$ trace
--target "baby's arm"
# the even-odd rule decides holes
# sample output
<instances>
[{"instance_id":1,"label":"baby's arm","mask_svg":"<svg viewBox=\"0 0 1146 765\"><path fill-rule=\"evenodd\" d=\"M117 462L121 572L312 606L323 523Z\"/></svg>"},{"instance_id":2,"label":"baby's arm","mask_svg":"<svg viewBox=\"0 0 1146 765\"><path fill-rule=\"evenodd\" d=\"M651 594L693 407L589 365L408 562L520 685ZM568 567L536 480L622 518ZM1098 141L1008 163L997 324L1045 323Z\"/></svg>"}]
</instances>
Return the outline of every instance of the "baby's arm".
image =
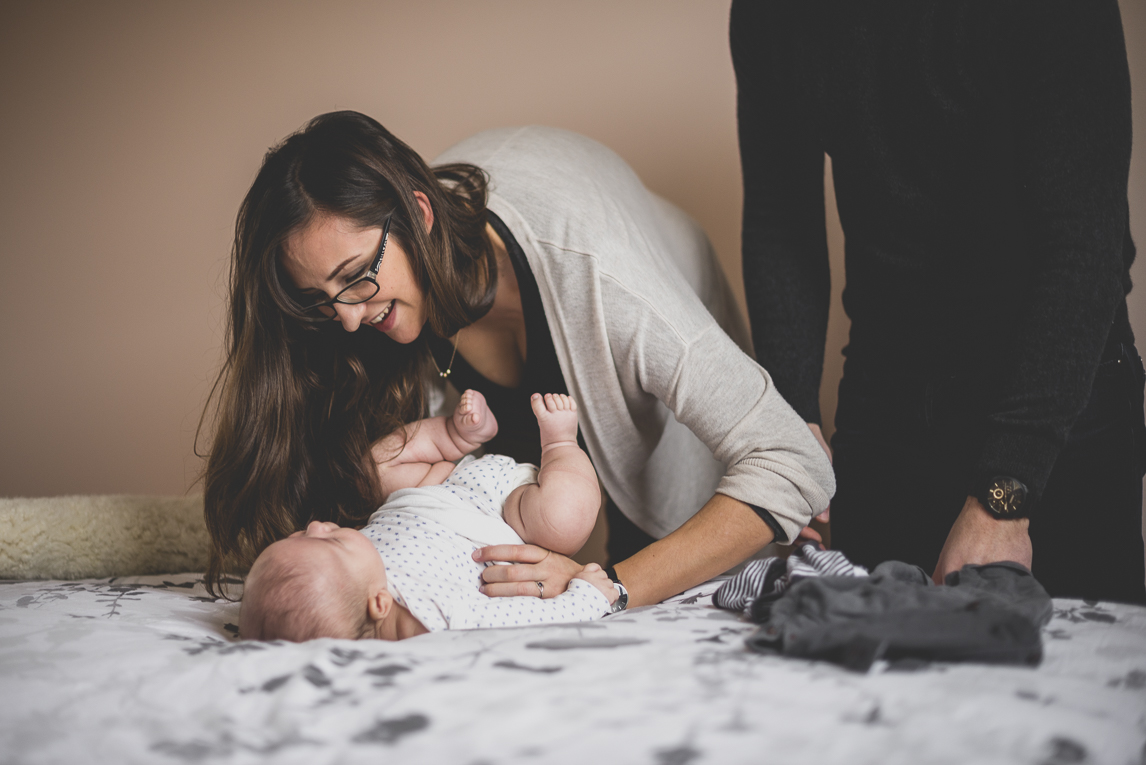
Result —
<instances>
[{"instance_id":1,"label":"baby's arm","mask_svg":"<svg viewBox=\"0 0 1146 765\"><path fill-rule=\"evenodd\" d=\"M594 526L601 502L600 490L596 474L588 457L577 445L577 425L576 404L570 397L559 394L533 395L531 403L540 426L542 450L541 462L537 483L518 487L507 498L504 509L504 519L525 541L565 555L576 553L588 538Z\"/></svg>"},{"instance_id":2,"label":"baby's arm","mask_svg":"<svg viewBox=\"0 0 1146 765\"><path fill-rule=\"evenodd\" d=\"M497 433L497 422L481 393L468 389L463 395L452 417L438 417L423 419L408 425L400 431L378 441L373 448L373 455L377 465L384 498L397 489L441 483L453 470L455 461L478 448Z\"/></svg>"}]
</instances>

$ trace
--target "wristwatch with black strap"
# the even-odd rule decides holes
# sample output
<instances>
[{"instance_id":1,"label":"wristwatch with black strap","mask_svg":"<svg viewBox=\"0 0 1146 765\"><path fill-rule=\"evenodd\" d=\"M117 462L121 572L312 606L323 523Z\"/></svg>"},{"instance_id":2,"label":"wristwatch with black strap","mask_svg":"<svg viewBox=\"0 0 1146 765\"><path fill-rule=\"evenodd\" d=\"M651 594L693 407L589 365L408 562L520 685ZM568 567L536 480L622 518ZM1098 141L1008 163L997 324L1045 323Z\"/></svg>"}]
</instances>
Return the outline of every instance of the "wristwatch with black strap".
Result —
<instances>
[{"instance_id":1,"label":"wristwatch with black strap","mask_svg":"<svg viewBox=\"0 0 1146 765\"><path fill-rule=\"evenodd\" d=\"M629 597L626 589L620 582L616 574L615 568L611 565L605 567L605 572L620 594L617 599L611 606L609 613L611 614L620 612L627 608Z\"/></svg>"},{"instance_id":2,"label":"wristwatch with black strap","mask_svg":"<svg viewBox=\"0 0 1146 765\"><path fill-rule=\"evenodd\" d=\"M986 510L999 520L1010 520L1027 517L1030 509L1030 493L1025 484L1012 476L996 476L981 482L975 495Z\"/></svg>"},{"instance_id":3,"label":"wristwatch with black strap","mask_svg":"<svg viewBox=\"0 0 1146 765\"><path fill-rule=\"evenodd\" d=\"M626 588L618 581L612 581L619 593L618 597L611 606L609 614L614 614L624 610L627 608L629 598Z\"/></svg>"}]
</instances>

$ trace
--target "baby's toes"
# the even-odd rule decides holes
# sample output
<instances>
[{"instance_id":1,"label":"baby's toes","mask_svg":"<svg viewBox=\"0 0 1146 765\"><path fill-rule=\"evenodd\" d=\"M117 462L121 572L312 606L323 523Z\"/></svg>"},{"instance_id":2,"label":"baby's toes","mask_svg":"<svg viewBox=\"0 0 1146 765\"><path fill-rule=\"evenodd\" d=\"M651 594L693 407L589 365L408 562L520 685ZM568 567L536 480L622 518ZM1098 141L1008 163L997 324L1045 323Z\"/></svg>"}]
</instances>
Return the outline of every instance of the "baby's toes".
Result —
<instances>
[{"instance_id":1,"label":"baby's toes","mask_svg":"<svg viewBox=\"0 0 1146 765\"><path fill-rule=\"evenodd\" d=\"M548 415L548 403L545 398L540 394L535 393L531 398L531 405L536 417L542 418Z\"/></svg>"}]
</instances>

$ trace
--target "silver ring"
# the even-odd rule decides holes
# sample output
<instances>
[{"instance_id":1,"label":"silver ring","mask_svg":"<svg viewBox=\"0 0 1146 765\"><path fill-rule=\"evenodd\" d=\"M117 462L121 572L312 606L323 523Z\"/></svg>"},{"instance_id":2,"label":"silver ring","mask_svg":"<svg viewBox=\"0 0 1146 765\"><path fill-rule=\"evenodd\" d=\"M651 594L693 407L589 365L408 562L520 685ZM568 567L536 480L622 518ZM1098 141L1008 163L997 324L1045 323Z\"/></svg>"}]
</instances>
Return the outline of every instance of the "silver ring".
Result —
<instances>
[{"instance_id":1,"label":"silver ring","mask_svg":"<svg viewBox=\"0 0 1146 765\"><path fill-rule=\"evenodd\" d=\"M544 597L544 585L542 581L535 581L539 591L539 597L543 599Z\"/></svg>"}]
</instances>

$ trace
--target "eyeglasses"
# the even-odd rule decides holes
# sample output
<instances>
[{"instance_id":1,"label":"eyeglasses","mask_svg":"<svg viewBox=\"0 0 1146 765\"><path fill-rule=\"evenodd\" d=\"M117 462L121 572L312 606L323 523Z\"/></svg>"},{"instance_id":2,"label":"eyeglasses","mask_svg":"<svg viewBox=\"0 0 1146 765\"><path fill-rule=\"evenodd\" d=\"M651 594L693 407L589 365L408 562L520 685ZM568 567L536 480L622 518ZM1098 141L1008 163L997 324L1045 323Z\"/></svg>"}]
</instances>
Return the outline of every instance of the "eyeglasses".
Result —
<instances>
[{"instance_id":1,"label":"eyeglasses","mask_svg":"<svg viewBox=\"0 0 1146 765\"><path fill-rule=\"evenodd\" d=\"M335 304L355 305L369 301L379 292L380 287L376 280L381 263L383 259L388 241L388 235L392 216L388 215L383 225L381 242L378 251L369 268L363 276L350 283L336 294L333 299L315 303L305 303L306 296L303 296L299 304L299 318L309 322L324 322L336 318L337 314Z\"/></svg>"}]
</instances>

